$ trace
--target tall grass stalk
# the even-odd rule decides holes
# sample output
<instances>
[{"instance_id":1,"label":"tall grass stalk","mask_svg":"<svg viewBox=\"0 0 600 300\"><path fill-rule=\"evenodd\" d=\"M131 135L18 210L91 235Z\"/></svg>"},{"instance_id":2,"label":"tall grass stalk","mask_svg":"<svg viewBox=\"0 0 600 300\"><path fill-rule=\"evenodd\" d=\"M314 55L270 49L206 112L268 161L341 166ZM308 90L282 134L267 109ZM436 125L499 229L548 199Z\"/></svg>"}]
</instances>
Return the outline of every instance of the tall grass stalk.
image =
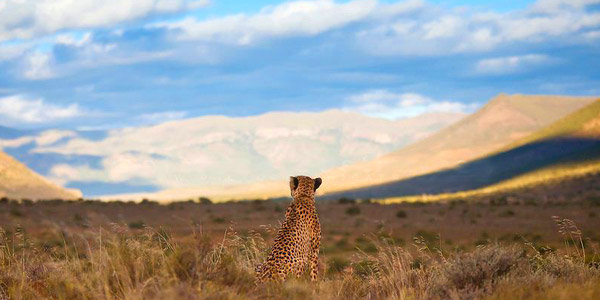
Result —
<instances>
[{"instance_id":1,"label":"tall grass stalk","mask_svg":"<svg viewBox=\"0 0 600 300\"><path fill-rule=\"evenodd\" d=\"M582 235L573 222L555 217L561 235L569 240L562 251L546 251L532 244L505 246L494 244L479 247L471 251L446 253L430 248L424 240L416 253L411 253L386 239L374 240L377 251L366 253L358 252L348 257L352 263L320 278L317 284L301 279L279 284L254 285L254 267L265 259L267 244L261 235L254 231L243 235L230 228L218 242L213 242L202 231L202 227L194 227L190 236L175 239L165 229L145 227L141 230L130 230L127 225L111 224L108 228L88 229L77 234L57 226L52 229L53 234L41 240L30 239L25 228L16 227L13 231L0 229L0 299L266 299L482 299L488 297L495 299L512 299L545 298L568 299L565 295L575 295L582 299L596 296L593 287L589 293L574 294L560 289L585 289L600 283L600 272L595 264L589 263ZM327 269L328 261L322 259L320 269Z\"/></svg>"}]
</instances>

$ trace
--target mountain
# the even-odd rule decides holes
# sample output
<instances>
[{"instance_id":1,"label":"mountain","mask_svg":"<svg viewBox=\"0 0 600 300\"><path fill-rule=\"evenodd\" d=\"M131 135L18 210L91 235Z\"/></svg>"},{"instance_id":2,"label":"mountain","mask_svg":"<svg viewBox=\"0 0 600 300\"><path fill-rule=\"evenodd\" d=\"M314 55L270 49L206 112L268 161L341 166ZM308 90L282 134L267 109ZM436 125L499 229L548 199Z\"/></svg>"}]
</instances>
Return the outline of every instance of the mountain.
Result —
<instances>
[{"instance_id":1,"label":"mountain","mask_svg":"<svg viewBox=\"0 0 600 300\"><path fill-rule=\"evenodd\" d=\"M518 140L487 156L444 170L384 184L329 194L328 197L386 198L425 194L429 195L450 194L443 197L452 197L451 193L470 191L465 194L473 195L500 191L504 189L511 189L574 177L600 171L600 99L526 137Z\"/></svg>"},{"instance_id":2,"label":"mountain","mask_svg":"<svg viewBox=\"0 0 600 300\"><path fill-rule=\"evenodd\" d=\"M101 134L90 135L84 131L50 130L40 132L34 136L22 136L17 139L0 140L0 147L53 181L69 187L81 189L86 196L90 196L154 192L158 190L186 190L205 187L228 194L236 186L266 181L286 179L291 174L317 174L325 170L358 161L371 159L426 137L464 117L464 114L444 113L425 115L408 119L392 120L370 117L355 113L337 110L321 112L274 112L256 116L242 117L208 116L166 122L151 126L109 130Z\"/></svg>"},{"instance_id":3,"label":"mountain","mask_svg":"<svg viewBox=\"0 0 600 300\"><path fill-rule=\"evenodd\" d=\"M0 197L7 197L13 199L20 199L24 198L33 199L53 199L57 198L64 199L76 199L82 196L78 191L68 190L53 184L29 169L24 165L5 153L0 151Z\"/></svg>"},{"instance_id":4,"label":"mountain","mask_svg":"<svg viewBox=\"0 0 600 300\"><path fill-rule=\"evenodd\" d=\"M323 190L329 192L328 197L336 197L342 195L356 195L352 189L347 193L331 193L336 187L367 182L381 183L379 176L386 175L388 179L399 175L409 179L423 174L432 173L460 165L464 161L468 161L494 153L546 126L593 101L593 98L550 96L499 95L479 111L419 142L366 163L361 163L339 168L336 170L349 170L346 174L337 175L326 172L320 176L324 179ZM284 175L281 180L261 181L250 184L219 186L210 186L181 189L169 189L156 193L135 195L135 200L143 197L166 200L171 199L184 199L188 197L203 195L221 200L232 199L277 197L286 196L288 192ZM462 180L454 180L452 184L464 184ZM484 163L474 165L479 168L486 168ZM379 173L372 172L374 165ZM313 172L308 175L318 175ZM453 178L460 179L460 175Z\"/></svg>"},{"instance_id":5,"label":"mountain","mask_svg":"<svg viewBox=\"0 0 600 300\"><path fill-rule=\"evenodd\" d=\"M511 95L500 94L478 111L453 125L423 140L391 153L372 160L332 169L320 175L330 183L322 187L324 193L354 190L359 188L383 184L455 167L459 165L493 153L545 127L592 102L595 98L589 97L542 96Z\"/></svg>"}]
</instances>

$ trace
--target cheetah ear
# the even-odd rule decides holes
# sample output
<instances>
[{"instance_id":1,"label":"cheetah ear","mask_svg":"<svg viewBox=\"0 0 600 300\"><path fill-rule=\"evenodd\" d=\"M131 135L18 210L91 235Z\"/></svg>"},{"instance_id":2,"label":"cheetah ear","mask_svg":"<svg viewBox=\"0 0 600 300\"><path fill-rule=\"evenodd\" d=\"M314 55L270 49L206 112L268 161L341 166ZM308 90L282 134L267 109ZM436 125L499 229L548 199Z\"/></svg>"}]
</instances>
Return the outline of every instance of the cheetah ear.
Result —
<instances>
[{"instance_id":1,"label":"cheetah ear","mask_svg":"<svg viewBox=\"0 0 600 300\"><path fill-rule=\"evenodd\" d=\"M314 179L314 191L315 191L319 188L322 183L322 179L321 178L318 178Z\"/></svg>"},{"instance_id":2,"label":"cheetah ear","mask_svg":"<svg viewBox=\"0 0 600 300\"><path fill-rule=\"evenodd\" d=\"M293 191L295 191L297 188L299 184L299 181L297 177L290 176L290 189Z\"/></svg>"}]
</instances>

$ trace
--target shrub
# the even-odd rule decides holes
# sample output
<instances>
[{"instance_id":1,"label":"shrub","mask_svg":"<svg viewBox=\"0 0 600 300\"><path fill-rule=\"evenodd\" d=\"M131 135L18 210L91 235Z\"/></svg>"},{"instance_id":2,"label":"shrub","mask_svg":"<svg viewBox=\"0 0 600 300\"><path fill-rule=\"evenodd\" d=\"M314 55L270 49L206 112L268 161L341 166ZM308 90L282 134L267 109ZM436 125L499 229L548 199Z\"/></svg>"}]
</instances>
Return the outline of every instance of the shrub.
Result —
<instances>
[{"instance_id":1,"label":"shrub","mask_svg":"<svg viewBox=\"0 0 600 300\"><path fill-rule=\"evenodd\" d=\"M593 206L600 206L600 196L591 196L587 198L587 202Z\"/></svg>"},{"instance_id":2,"label":"shrub","mask_svg":"<svg viewBox=\"0 0 600 300\"><path fill-rule=\"evenodd\" d=\"M31 206L35 203L30 199L28 199L24 198L26 199L21 199L21 204L27 206Z\"/></svg>"},{"instance_id":3,"label":"shrub","mask_svg":"<svg viewBox=\"0 0 600 300\"><path fill-rule=\"evenodd\" d=\"M357 215L361 213L361 211L359 207L357 206L352 206L348 208L347 208L345 212L349 215Z\"/></svg>"},{"instance_id":4,"label":"shrub","mask_svg":"<svg viewBox=\"0 0 600 300\"><path fill-rule=\"evenodd\" d=\"M24 215L19 209L15 208L11 208L10 212L10 216L11 215L15 217L23 217Z\"/></svg>"},{"instance_id":5,"label":"shrub","mask_svg":"<svg viewBox=\"0 0 600 300\"><path fill-rule=\"evenodd\" d=\"M358 237L356 240L356 248L366 253L374 253L378 251L377 245L370 240L363 237Z\"/></svg>"},{"instance_id":6,"label":"shrub","mask_svg":"<svg viewBox=\"0 0 600 300\"><path fill-rule=\"evenodd\" d=\"M407 215L406 211L402 210L400 210L396 213L396 217L401 218L406 218L407 216Z\"/></svg>"},{"instance_id":7,"label":"shrub","mask_svg":"<svg viewBox=\"0 0 600 300\"><path fill-rule=\"evenodd\" d=\"M350 265L350 261L344 258L340 257L334 257L330 259L329 259L327 263L327 274L329 275L339 273L343 271L344 269Z\"/></svg>"},{"instance_id":8,"label":"shrub","mask_svg":"<svg viewBox=\"0 0 600 300\"><path fill-rule=\"evenodd\" d=\"M508 205L508 201L507 197L503 196L502 197L494 198L489 200L490 205L495 206L501 206Z\"/></svg>"},{"instance_id":9,"label":"shrub","mask_svg":"<svg viewBox=\"0 0 600 300\"><path fill-rule=\"evenodd\" d=\"M139 203L142 205L154 205L159 204L155 201L153 201L145 198Z\"/></svg>"},{"instance_id":10,"label":"shrub","mask_svg":"<svg viewBox=\"0 0 600 300\"><path fill-rule=\"evenodd\" d=\"M515 212L512 210L507 210L503 211L500 215L500 216L505 217L511 217L515 216Z\"/></svg>"},{"instance_id":11,"label":"shrub","mask_svg":"<svg viewBox=\"0 0 600 300\"><path fill-rule=\"evenodd\" d=\"M521 259L523 252L514 248L484 247L477 249L470 253L461 254L450 259L444 264L440 265L439 269L435 274L428 292L433 296L445 299L449 298L453 298L452 295L462 295L462 299L480 298L483 293L487 292L491 285L495 283L504 275L510 272L518 263L523 262Z\"/></svg>"},{"instance_id":12,"label":"shrub","mask_svg":"<svg viewBox=\"0 0 600 300\"><path fill-rule=\"evenodd\" d=\"M338 201L339 204L355 204L356 202L356 200L351 198L343 197L341 198L339 198Z\"/></svg>"},{"instance_id":13,"label":"shrub","mask_svg":"<svg viewBox=\"0 0 600 300\"><path fill-rule=\"evenodd\" d=\"M84 227L84 228L88 227L87 220L79 214L74 214L72 220L73 218L73 221L77 226Z\"/></svg>"},{"instance_id":14,"label":"shrub","mask_svg":"<svg viewBox=\"0 0 600 300\"><path fill-rule=\"evenodd\" d=\"M143 229L145 227L145 223L144 222L140 220L141 221L130 222L128 225L129 228L134 229Z\"/></svg>"},{"instance_id":15,"label":"shrub","mask_svg":"<svg viewBox=\"0 0 600 300\"><path fill-rule=\"evenodd\" d=\"M225 223L225 219L221 217L215 217L211 220L215 223Z\"/></svg>"},{"instance_id":16,"label":"shrub","mask_svg":"<svg viewBox=\"0 0 600 300\"><path fill-rule=\"evenodd\" d=\"M206 197L199 197L198 200L199 203L201 204L210 205L208 204L213 204L212 200Z\"/></svg>"},{"instance_id":17,"label":"shrub","mask_svg":"<svg viewBox=\"0 0 600 300\"><path fill-rule=\"evenodd\" d=\"M376 250L368 253L358 252L353 255L329 257L320 256L327 267L327 278L315 284L304 279L260 285L254 285L254 270L257 265L265 260L267 245L259 234L246 236L230 231L216 242L201 233L174 238L164 231L146 227L143 232L126 230L122 225L114 224L98 239L96 230L81 230L82 234L73 234L65 238L65 232L51 232L43 237L44 242L37 244L20 226L12 231L0 230L0 299L266 299L433 299L596 299L599 292L600 270L577 257L571 257L552 251L541 252L536 249L489 245L477 248L470 252L452 253L445 257L424 251L412 255L401 248L382 240L357 239L357 243L370 244Z\"/></svg>"}]
</instances>

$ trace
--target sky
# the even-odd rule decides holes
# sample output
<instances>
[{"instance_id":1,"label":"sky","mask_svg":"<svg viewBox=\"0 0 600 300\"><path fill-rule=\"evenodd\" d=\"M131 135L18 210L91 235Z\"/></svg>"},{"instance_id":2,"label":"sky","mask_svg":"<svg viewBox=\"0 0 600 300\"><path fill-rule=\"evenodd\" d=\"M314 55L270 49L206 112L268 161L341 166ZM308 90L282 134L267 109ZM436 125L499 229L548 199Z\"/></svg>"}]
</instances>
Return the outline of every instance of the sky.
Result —
<instances>
[{"instance_id":1,"label":"sky","mask_svg":"<svg viewBox=\"0 0 600 300\"><path fill-rule=\"evenodd\" d=\"M85 196L158 191L165 189L252 183L310 171L316 175L329 168L368 159L386 153L448 124L448 120L419 115L442 112L458 117L473 112L499 93L583 95L600 95L600 0L477 1L473 0L359 0L253 1L207 0L0 0L0 149L57 184L82 190ZM372 118L362 119L348 113L358 113ZM309 114L291 115L284 112L303 112Z\"/></svg>"},{"instance_id":2,"label":"sky","mask_svg":"<svg viewBox=\"0 0 600 300\"><path fill-rule=\"evenodd\" d=\"M403 118L436 111L471 112L498 93L600 95L600 0L477 1L423 0L363 0L345 1L323 0L295 1L172 0L1 0L0 5L0 125L20 129L54 128L88 130L150 125L172 120L208 115L247 116L273 111L319 111L341 109L391 119Z\"/></svg>"}]
</instances>

